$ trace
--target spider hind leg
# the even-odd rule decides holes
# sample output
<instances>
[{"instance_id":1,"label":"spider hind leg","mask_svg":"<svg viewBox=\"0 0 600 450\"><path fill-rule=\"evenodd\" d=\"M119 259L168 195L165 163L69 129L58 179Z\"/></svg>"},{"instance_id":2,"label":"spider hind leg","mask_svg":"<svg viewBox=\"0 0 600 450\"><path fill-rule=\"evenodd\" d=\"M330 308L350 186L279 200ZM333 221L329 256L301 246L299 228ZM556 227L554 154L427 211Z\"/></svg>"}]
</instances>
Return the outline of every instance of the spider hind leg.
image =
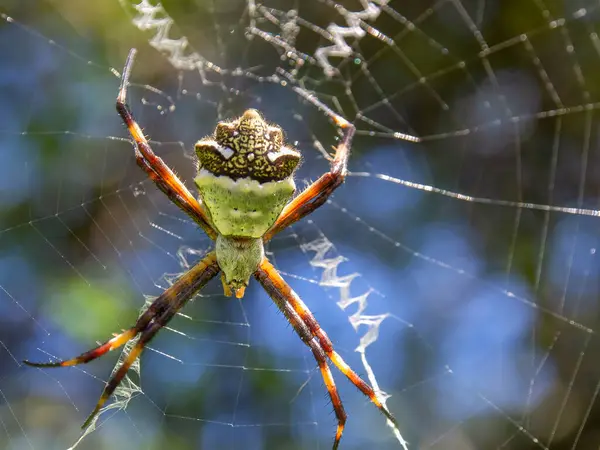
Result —
<instances>
[{"instance_id":1,"label":"spider hind leg","mask_svg":"<svg viewBox=\"0 0 600 450\"><path fill-rule=\"evenodd\" d=\"M327 358L380 410L393 425L397 431L398 423L386 407L380 400L377 394L371 386L359 377L334 349L331 341L322 329L310 311L298 296L285 281L269 261L264 258L255 274L256 278L267 292L278 308L286 317L298 335L306 345L310 347L318 364L334 408L338 423L333 449L337 449L345 425L346 415L327 362Z\"/></svg>"},{"instance_id":2,"label":"spider hind leg","mask_svg":"<svg viewBox=\"0 0 600 450\"><path fill-rule=\"evenodd\" d=\"M131 366L139 356L148 343L197 292L219 273L219 267L217 263L215 253L211 252L179 278L158 297L154 301L139 317L134 326L93 349L71 359L57 362L43 363L23 362L27 365L44 368L63 367L87 363L105 354L109 351L117 348L139 335L139 339L124 359L120 367L109 379L93 411L86 420L82 428L87 428L122 381Z\"/></svg>"},{"instance_id":3,"label":"spider hind leg","mask_svg":"<svg viewBox=\"0 0 600 450\"><path fill-rule=\"evenodd\" d=\"M43 368L46 367L65 367L88 363L89 362L102 356L108 352L120 347L130 340L134 338L138 331L136 327L132 327L95 348L83 353L75 358L55 362L41 363L24 360L23 363L30 366Z\"/></svg>"}]
</instances>

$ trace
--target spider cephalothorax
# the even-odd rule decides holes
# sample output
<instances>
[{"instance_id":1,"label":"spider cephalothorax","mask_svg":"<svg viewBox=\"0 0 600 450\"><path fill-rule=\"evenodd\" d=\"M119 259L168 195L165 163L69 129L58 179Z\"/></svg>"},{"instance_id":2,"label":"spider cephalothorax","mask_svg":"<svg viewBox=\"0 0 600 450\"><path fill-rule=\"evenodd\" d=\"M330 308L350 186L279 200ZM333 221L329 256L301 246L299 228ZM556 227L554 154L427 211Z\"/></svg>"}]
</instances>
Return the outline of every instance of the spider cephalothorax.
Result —
<instances>
[{"instance_id":1,"label":"spider cephalothorax","mask_svg":"<svg viewBox=\"0 0 600 450\"><path fill-rule=\"evenodd\" d=\"M343 130L343 136L337 147L329 170L292 200L295 189L293 174L300 160L299 152L283 143L283 133L279 127L267 124L256 110L249 109L236 121L219 123L213 136L204 139L195 144L200 166L195 181L199 191L200 203L165 163L154 153L126 103L127 87L135 52L132 48L126 63L117 100L117 109L134 141L136 161L160 189L216 242L214 249L179 278L155 300L137 320L135 325L96 347L72 359L47 363L24 362L35 367L65 367L89 362L137 338L121 365L110 377L95 408L84 424L84 428L90 425L148 343L181 309L199 291L221 271L226 295L241 297L251 275L259 282L302 340L310 349L317 362L333 405L338 424L333 449L338 448L346 420L346 415L328 363L328 359L384 414L397 430L397 422L371 386L361 379L334 349L333 344L305 304L286 282L264 254L263 244L275 235L320 207L343 181L346 174L346 164L355 127L321 103L308 97Z\"/></svg>"},{"instance_id":2,"label":"spider cephalothorax","mask_svg":"<svg viewBox=\"0 0 600 450\"><path fill-rule=\"evenodd\" d=\"M279 127L268 125L256 110L249 109L238 119L232 122L219 122L213 136L200 140L195 146L199 164L195 182L198 188L200 197L217 232L216 255L222 271L222 277L225 294L230 295L234 292L237 298L241 298L250 278L264 256L262 237L273 224L295 191L293 173L300 160L299 152L283 144L283 133Z\"/></svg>"}]
</instances>

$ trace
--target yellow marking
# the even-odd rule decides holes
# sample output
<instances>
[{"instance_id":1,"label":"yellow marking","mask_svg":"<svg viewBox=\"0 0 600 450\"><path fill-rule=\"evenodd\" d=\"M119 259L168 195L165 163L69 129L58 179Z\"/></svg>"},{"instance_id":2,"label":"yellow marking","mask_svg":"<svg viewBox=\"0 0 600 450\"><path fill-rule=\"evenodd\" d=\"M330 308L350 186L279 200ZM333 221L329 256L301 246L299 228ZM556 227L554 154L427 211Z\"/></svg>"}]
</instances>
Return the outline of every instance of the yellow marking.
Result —
<instances>
[{"instance_id":1,"label":"yellow marking","mask_svg":"<svg viewBox=\"0 0 600 450\"><path fill-rule=\"evenodd\" d=\"M349 365L345 362L337 352L333 351L330 357L333 362L338 368L341 371L345 374L349 372L353 372Z\"/></svg>"},{"instance_id":2,"label":"yellow marking","mask_svg":"<svg viewBox=\"0 0 600 450\"><path fill-rule=\"evenodd\" d=\"M335 439L335 440L337 444L340 440L343 432L344 426L344 424L343 423L339 423L337 427L337 429Z\"/></svg>"},{"instance_id":3,"label":"yellow marking","mask_svg":"<svg viewBox=\"0 0 600 450\"><path fill-rule=\"evenodd\" d=\"M95 359L116 348L120 347L133 338L137 333L135 329L132 329L118 335L111 339L106 343L99 346L94 349L89 351L84 354L72 359L62 362L60 366L67 367L76 365L90 361L88 355L93 355L91 359Z\"/></svg>"},{"instance_id":4,"label":"yellow marking","mask_svg":"<svg viewBox=\"0 0 600 450\"><path fill-rule=\"evenodd\" d=\"M333 118L334 122L339 126L342 128L346 128L346 127L350 126L350 124L347 120L342 117L338 115L334 115Z\"/></svg>"},{"instance_id":5,"label":"yellow marking","mask_svg":"<svg viewBox=\"0 0 600 450\"><path fill-rule=\"evenodd\" d=\"M127 366L131 366L132 363L136 360L143 350L143 346L141 346L138 344L133 347L133 348L125 360L122 366L121 367Z\"/></svg>"},{"instance_id":6,"label":"yellow marking","mask_svg":"<svg viewBox=\"0 0 600 450\"><path fill-rule=\"evenodd\" d=\"M221 274L222 285L223 285L224 294L226 297L230 297L232 296L232 292L230 288L225 279L225 276L223 272Z\"/></svg>"},{"instance_id":7,"label":"yellow marking","mask_svg":"<svg viewBox=\"0 0 600 450\"><path fill-rule=\"evenodd\" d=\"M335 366L359 388L359 390L369 397L369 398L379 409L383 408L383 406L376 395L375 391L363 380L362 380L342 358L338 353L334 351L328 355Z\"/></svg>"},{"instance_id":8,"label":"yellow marking","mask_svg":"<svg viewBox=\"0 0 600 450\"><path fill-rule=\"evenodd\" d=\"M111 351L123 345L133 338L137 333L136 329L131 329L121 334L116 336L112 339L109 341L110 345L110 347L109 351Z\"/></svg>"},{"instance_id":9,"label":"yellow marking","mask_svg":"<svg viewBox=\"0 0 600 450\"><path fill-rule=\"evenodd\" d=\"M326 387L330 393L334 404L335 405L339 403L339 396L338 396L334 380L331 372L327 366L325 362L319 364Z\"/></svg>"},{"instance_id":10,"label":"yellow marking","mask_svg":"<svg viewBox=\"0 0 600 450\"><path fill-rule=\"evenodd\" d=\"M246 286L240 286L235 292L235 294L236 298L240 299L244 297Z\"/></svg>"},{"instance_id":11,"label":"yellow marking","mask_svg":"<svg viewBox=\"0 0 600 450\"><path fill-rule=\"evenodd\" d=\"M136 141L141 141L145 140L142 130L136 122L132 122L129 126L129 130L132 135Z\"/></svg>"}]
</instances>

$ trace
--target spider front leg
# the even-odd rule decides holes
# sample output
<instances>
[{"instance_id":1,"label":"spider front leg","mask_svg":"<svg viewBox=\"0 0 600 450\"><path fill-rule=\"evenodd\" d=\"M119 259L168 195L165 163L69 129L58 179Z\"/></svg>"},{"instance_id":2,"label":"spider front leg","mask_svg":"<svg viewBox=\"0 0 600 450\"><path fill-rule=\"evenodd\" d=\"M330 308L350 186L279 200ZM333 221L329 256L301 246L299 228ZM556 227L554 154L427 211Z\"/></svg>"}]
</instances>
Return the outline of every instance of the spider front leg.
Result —
<instances>
[{"instance_id":1,"label":"spider front leg","mask_svg":"<svg viewBox=\"0 0 600 450\"><path fill-rule=\"evenodd\" d=\"M265 242L269 241L275 235L312 212L323 205L336 188L342 184L345 178L347 171L347 163L355 130L355 126L340 116L334 113L327 108L322 106L331 116L334 121L343 131L343 136L341 141L336 148L334 157L331 162L330 171L326 173L308 187L285 207L274 224L267 232L264 237Z\"/></svg>"},{"instance_id":2,"label":"spider front leg","mask_svg":"<svg viewBox=\"0 0 600 450\"><path fill-rule=\"evenodd\" d=\"M372 387L368 384L345 362L341 356L334 351L333 344L305 304L280 275L270 262L265 258L260 264L255 276L280 310L284 314L304 343L310 347L321 371L326 386L333 404L338 423L333 449L337 449L346 421L346 414L325 358L326 355L342 373L381 411L397 430L398 423L384 404L380 401Z\"/></svg>"},{"instance_id":3,"label":"spider front leg","mask_svg":"<svg viewBox=\"0 0 600 450\"><path fill-rule=\"evenodd\" d=\"M46 363L37 363L23 360L25 364L36 367L64 367L87 363L119 347L139 335L139 339L120 367L108 381L95 408L81 427L85 429L99 412L107 400L119 385L131 366L141 353L146 345L156 334L161 328L165 326L178 311L186 304L189 299L219 273L215 252L211 252L182 276L158 297L154 301L145 312L140 315L134 326L104 343L74 358L62 361Z\"/></svg>"},{"instance_id":4,"label":"spider front leg","mask_svg":"<svg viewBox=\"0 0 600 450\"><path fill-rule=\"evenodd\" d=\"M127 88L135 56L136 50L132 48L129 53L123 72L119 91L116 103L116 109L126 125L131 136L135 142L135 148L136 162L148 175L160 190L164 192L169 198L174 203L191 217L206 233L214 241L216 234L205 211L185 186L167 165L152 150L140 127L135 120L131 111L126 102Z\"/></svg>"}]
</instances>

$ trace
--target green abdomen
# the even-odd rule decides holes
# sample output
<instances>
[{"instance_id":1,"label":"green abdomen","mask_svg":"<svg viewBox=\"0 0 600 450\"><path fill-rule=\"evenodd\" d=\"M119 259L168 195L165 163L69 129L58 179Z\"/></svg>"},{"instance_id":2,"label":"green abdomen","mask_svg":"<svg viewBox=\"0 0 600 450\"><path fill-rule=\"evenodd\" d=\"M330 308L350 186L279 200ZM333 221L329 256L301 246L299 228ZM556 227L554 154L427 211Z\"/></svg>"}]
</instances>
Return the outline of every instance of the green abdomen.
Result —
<instances>
[{"instance_id":1,"label":"green abdomen","mask_svg":"<svg viewBox=\"0 0 600 450\"><path fill-rule=\"evenodd\" d=\"M235 181L226 176L216 176L202 168L194 180L198 188L200 197L211 217L213 223L219 233L224 236L256 238L261 238L275 221L284 207L290 200L295 190L295 186L292 176L282 180L262 183L248 178L242 178Z\"/></svg>"}]
</instances>

